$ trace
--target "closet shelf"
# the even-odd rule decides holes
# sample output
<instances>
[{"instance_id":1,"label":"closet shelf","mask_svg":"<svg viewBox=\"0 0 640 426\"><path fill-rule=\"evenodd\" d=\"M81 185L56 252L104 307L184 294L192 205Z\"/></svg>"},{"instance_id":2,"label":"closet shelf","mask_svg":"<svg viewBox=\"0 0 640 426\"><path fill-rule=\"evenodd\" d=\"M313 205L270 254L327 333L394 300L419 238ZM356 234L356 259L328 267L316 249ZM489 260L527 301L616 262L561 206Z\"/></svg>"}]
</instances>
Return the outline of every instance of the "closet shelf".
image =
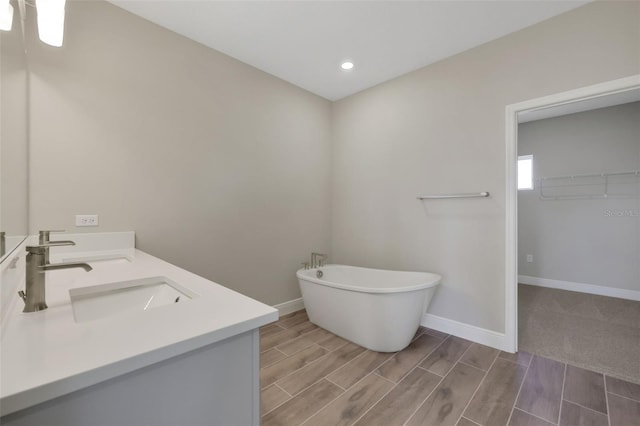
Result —
<instances>
[{"instance_id":1,"label":"closet shelf","mask_svg":"<svg viewBox=\"0 0 640 426\"><path fill-rule=\"evenodd\" d=\"M606 199L610 198L621 199L629 199L638 198L640 194L640 170L626 171L558 176L544 177L538 178L538 187L541 200L567 200L590 199Z\"/></svg>"}]
</instances>

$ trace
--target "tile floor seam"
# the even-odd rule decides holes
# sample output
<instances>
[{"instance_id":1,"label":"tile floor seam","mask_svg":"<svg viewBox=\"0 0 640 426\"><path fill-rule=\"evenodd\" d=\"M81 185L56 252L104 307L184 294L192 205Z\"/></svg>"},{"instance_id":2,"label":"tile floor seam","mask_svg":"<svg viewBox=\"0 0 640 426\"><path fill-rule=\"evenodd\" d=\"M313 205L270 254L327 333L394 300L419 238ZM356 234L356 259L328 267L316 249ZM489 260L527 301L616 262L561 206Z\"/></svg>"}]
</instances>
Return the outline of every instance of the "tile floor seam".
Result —
<instances>
[{"instance_id":1,"label":"tile floor seam","mask_svg":"<svg viewBox=\"0 0 640 426\"><path fill-rule=\"evenodd\" d=\"M604 416L609 416L609 413L604 413L601 411L595 410L592 408L590 408L576 402L574 402L569 399L564 399L561 401L565 402L565 401L571 404L576 405L581 408L583 408L586 410L592 411L595 413L601 414Z\"/></svg>"},{"instance_id":2,"label":"tile floor seam","mask_svg":"<svg viewBox=\"0 0 640 426\"><path fill-rule=\"evenodd\" d=\"M389 379L385 377L384 377L375 371L375 368L374 371L371 372L367 375L373 374L387 381L393 385L394 388L398 384Z\"/></svg>"},{"instance_id":3,"label":"tile floor seam","mask_svg":"<svg viewBox=\"0 0 640 426\"><path fill-rule=\"evenodd\" d=\"M365 416L367 412L374 408L377 404L379 402L389 393L395 389L399 385L392 381L378 374L374 370L355 383L347 389L347 391L355 386L364 380L369 376L374 375L388 382L392 385L390 389L386 392L360 416L356 420L351 423L352 425L356 423L363 417Z\"/></svg>"},{"instance_id":4,"label":"tile floor seam","mask_svg":"<svg viewBox=\"0 0 640 426\"><path fill-rule=\"evenodd\" d=\"M278 349L278 346L282 346L290 342L306 336L307 334L311 334L319 329L316 329L302 335L294 338L277 346L275 346L271 349L276 349L287 357L292 356L310 347L311 346L316 345L326 350L330 353L335 351L341 348L349 342L347 341L336 348L332 350L330 348L322 346L317 342L313 341L310 345L300 349L290 355L285 354L282 350Z\"/></svg>"},{"instance_id":5,"label":"tile floor seam","mask_svg":"<svg viewBox=\"0 0 640 426\"><path fill-rule=\"evenodd\" d=\"M609 393L616 396L624 399L629 400L633 402L640 403L640 400L639 400L622 395L618 394L614 392L609 391L606 393Z\"/></svg>"},{"instance_id":6,"label":"tile floor seam","mask_svg":"<svg viewBox=\"0 0 640 426\"><path fill-rule=\"evenodd\" d=\"M531 416L541 420L545 422L550 424L555 424L550 421L539 416L531 413L530 412L518 407L515 407L515 410L519 410ZM558 425L558 423L557 423L554 425Z\"/></svg>"},{"instance_id":7,"label":"tile floor seam","mask_svg":"<svg viewBox=\"0 0 640 426\"><path fill-rule=\"evenodd\" d=\"M280 350L276 347L272 348L274 349L282 354L286 357L291 356L289 355L288 355Z\"/></svg>"},{"instance_id":8,"label":"tile floor seam","mask_svg":"<svg viewBox=\"0 0 640 426\"><path fill-rule=\"evenodd\" d=\"M563 399L562 402L567 402L571 404L575 405L579 407L590 411L598 414L608 416L608 413L605 413L585 406L575 402L567 399Z\"/></svg>"},{"instance_id":9,"label":"tile floor seam","mask_svg":"<svg viewBox=\"0 0 640 426\"><path fill-rule=\"evenodd\" d=\"M562 388L560 402L560 407L557 420L555 424L558 425L560 424L560 421L562 413L562 403L564 400L564 394L565 390L566 378L568 368L566 363L565 362L564 367L563 381Z\"/></svg>"},{"instance_id":10,"label":"tile floor seam","mask_svg":"<svg viewBox=\"0 0 640 426\"><path fill-rule=\"evenodd\" d=\"M274 349L281 353L284 357L284 358L279 359L271 363L262 366L261 365L259 369L261 370L265 368L269 367L285 359L289 356L280 351L275 348L271 348Z\"/></svg>"},{"instance_id":11,"label":"tile floor seam","mask_svg":"<svg viewBox=\"0 0 640 426\"><path fill-rule=\"evenodd\" d=\"M287 329L283 328L281 327L279 327L283 329L282 330L277 332L278 333L274 333L267 336L266 337L279 335L279 334L283 333L289 329Z\"/></svg>"},{"instance_id":12,"label":"tile floor seam","mask_svg":"<svg viewBox=\"0 0 640 426\"><path fill-rule=\"evenodd\" d=\"M404 423L403 421L403 426L406 425L422 406L429 399L444 380L445 380L446 376L441 377L438 375L435 376L440 377L440 379L437 384L436 384L432 390L421 403L417 405L416 409L413 410ZM416 368L422 368L417 366Z\"/></svg>"},{"instance_id":13,"label":"tile floor seam","mask_svg":"<svg viewBox=\"0 0 640 426\"><path fill-rule=\"evenodd\" d=\"M275 382L273 382L277 384L280 380L282 380L292 374L310 365L312 365L333 353L336 351L331 351L314 361L291 373L286 376L283 377ZM298 395L311 387L327 377L330 374L342 367L343 366L341 366L337 368L328 373L327 375L323 376L316 381L301 390L293 395L293 397L297 396ZM329 382L333 384L334 383L328 380ZM342 387L338 386L339 388L343 389Z\"/></svg>"},{"instance_id":14,"label":"tile floor seam","mask_svg":"<svg viewBox=\"0 0 640 426\"><path fill-rule=\"evenodd\" d=\"M499 356L497 357L505 361L509 362L513 364L520 365L524 365L517 362L506 358L503 358Z\"/></svg>"},{"instance_id":15,"label":"tile floor seam","mask_svg":"<svg viewBox=\"0 0 640 426\"><path fill-rule=\"evenodd\" d=\"M462 353L458 359L444 376L437 375L435 376L441 377L440 381L436 384L434 388L427 396L417 407L411 414L404 423L405 424L415 415L420 408L430 397L435 391L438 387L445 379L450 372L454 369L456 364L460 362L460 361L473 345L472 342ZM416 368L420 368L425 369L421 367L419 367L420 362ZM432 372L431 372L429 373L436 374ZM464 411L461 413L464 414Z\"/></svg>"},{"instance_id":16,"label":"tile floor seam","mask_svg":"<svg viewBox=\"0 0 640 426\"><path fill-rule=\"evenodd\" d=\"M609 394L607 387L607 378L605 375L604 381L604 385L605 399L607 410L607 421L608 426L611 426L610 411L609 402L609 398L608 394Z\"/></svg>"},{"instance_id":17,"label":"tile floor seam","mask_svg":"<svg viewBox=\"0 0 640 426\"><path fill-rule=\"evenodd\" d=\"M296 393L291 396L294 397L295 397L299 395L303 392L310 388L324 379L325 379L325 376L323 376L308 386L302 389ZM275 383L277 383L276 381ZM283 378L284 380L284 377ZM284 388L283 389L284 391Z\"/></svg>"},{"instance_id":18,"label":"tile floor seam","mask_svg":"<svg viewBox=\"0 0 640 426\"><path fill-rule=\"evenodd\" d=\"M288 395L291 398L294 396L292 395L284 389L275 383L272 385L278 388Z\"/></svg>"},{"instance_id":19,"label":"tile floor seam","mask_svg":"<svg viewBox=\"0 0 640 426\"><path fill-rule=\"evenodd\" d=\"M330 352L334 352L343 347L349 343L352 343L348 341L345 341L344 343L332 350L330 348L323 346L319 343L314 343L316 344L324 349L328 350Z\"/></svg>"},{"instance_id":20,"label":"tile floor seam","mask_svg":"<svg viewBox=\"0 0 640 426\"><path fill-rule=\"evenodd\" d=\"M442 339L443 338L442 335L448 336L452 336L450 334L442 332L439 331L431 328L427 328L423 334L427 334L433 337L440 338ZM436 332L437 333L433 334L428 333L428 330L431 330ZM440 335L436 335L439 333L441 333ZM447 338L443 339L444 341Z\"/></svg>"},{"instance_id":21,"label":"tile floor seam","mask_svg":"<svg viewBox=\"0 0 640 426\"><path fill-rule=\"evenodd\" d=\"M261 420L267 415L275 410L287 402L291 400L291 398L284 401L270 410L260 416Z\"/></svg>"},{"instance_id":22,"label":"tile floor seam","mask_svg":"<svg viewBox=\"0 0 640 426\"><path fill-rule=\"evenodd\" d=\"M453 365L455 366L456 363L460 362L466 354L471 348L475 342L471 342L468 346L462 353L460 356ZM453 367L450 369L451 370Z\"/></svg>"},{"instance_id":23,"label":"tile floor seam","mask_svg":"<svg viewBox=\"0 0 640 426\"><path fill-rule=\"evenodd\" d=\"M467 366L475 369L481 371L486 374L489 370L484 370L478 367L465 362L460 359L456 362L459 363L463 364ZM491 367L495 361L496 360L494 360L489 368L491 368Z\"/></svg>"},{"instance_id":24,"label":"tile floor seam","mask_svg":"<svg viewBox=\"0 0 640 426\"><path fill-rule=\"evenodd\" d=\"M433 353L443 342L441 342L436 346L429 352L423 357L418 360L418 361L409 371L399 378L397 383L395 384L398 384L403 380L417 368L423 368L419 367L421 363ZM399 353L402 351L399 351L378 367L377 366L376 370L380 368L380 367L388 362Z\"/></svg>"},{"instance_id":25,"label":"tile floor seam","mask_svg":"<svg viewBox=\"0 0 640 426\"><path fill-rule=\"evenodd\" d=\"M458 423L459 421L459 420L463 418L468 421L474 424L479 426L483 426L483 425L472 420L468 418L463 415L463 416L460 417L460 419L458 419Z\"/></svg>"},{"instance_id":26,"label":"tile floor seam","mask_svg":"<svg viewBox=\"0 0 640 426\"><path fill-rule=\"evenodd\" d=\"M356 356L356 357L349 361L345 364L337 369L333 372L328 374L326 377L343 368L344 368L350 364L353 363L360 358L366 355L367 351L366 349L364 352ZM379 367L382 363L381 364L374 368L374 370ZM383 363L385 362L387 361L383 361Z\"/></svg>"},{"instance_id":27,"label":"tile floor seam","mask_svg":"<svg viewBox=\"0 0 640 426\"><path fill-rule=\"evenodd\" d=\"M563 397L562 401L565 401L569 402L573 404L597 413L603 414L608 416L608 407L605 409L607 409L607 413L602 412L598 410L588 407L579 403ZM606 378L604 374L602 373L597 373L601 375L602 375L603 379L604 387L605 399L606 397L606 392L607 394L606 387ZM567 364L567 370L569 365L570 364Z\"/></svg>"},{"instance_id":28,"label":"tile floor seam","mask_svg":"<svg viewBox=\"0 0 640 426\"><path fill-rule=\"evenodd\" d=\"M460 417L457 419L456 423L459 422L460 418L463 417L466 411L479 390L484 382L488 376L488 374L491 369L495 364L499 358L499 351L495 357L491 364L484 374L484 375L474 391L470 398L467 402L461 413ZM468 365L462 361L458 361L464 365ZM470 366L474 368L476 367ZM481 369L477 369L481 371Z\"/></svg>"},{"instance_id":29,"label":"tile floor seam","mask_svg":"<svg viewBox=\"0 0 640 426\"><path fill-rule=\"evenodd\" d=\"M392 385L390 389L385 393L373 404L354 421L350 424L352 425L355 424L362 418L370 411L384 398L397 387L397 384L386 378L378 374L374 371L370 372L367 376L371 375L375 375L391 383Z\"/></svg>"},{"instance_id":30,"label":"tile floor seam","mask_svg":"<svg viewBox=\"0 0 640 426\"><path fill-rule=\"evenodd\" d=\"M440 377L444 377L450 372L453 367L450 369L443 375L440 374L428 369L426 369L423 367L419 366L419 368L421 368L426 371L428 371L428 372L436 375ZM457 361L456 362L457 364Z\"/></svg>"},{"instance_id":31,"label":"tile floor seam","mask_svg":"<svg viewBox=\"0 0 640 426\"><path fill-rule=\"evenodd\" d=\"M516 361L506 358L500 356L502 352L502 351L498 354L498 358L510 362L514 364L525 366L524 364L521 364ZM527 369L528 367L531 363L532 358L533 360L533 353L531 357L529 360L528 364L526 364Z\"/></svg>"},{"instance_id":32,"label":"tile floor seam","mask_svg":"<svg viewBox=\"0 0 640 426\"><path fill-rule=\"evenodd\" d=\"M339 395L328 403L318 409L318 410L314 412L301 423L295 426L299 426L308 421L311 417L315 416L318 412L325 408L328 404L332 402L339 397L345 393L345 391L342 391ZM300 391L294 395L288 401L298 396L302 393L309 389L323 380L325 380L325 377L323 376L315 382ZM329 383L333 384L332 382Z\"/></svg>"},{"instance_id":33,"label":"tile floor seam","mask_svg":"<svg viewBox=\"0 0 640 426\"><path fill-rule=\"evenodd\" d=\"M268 414L272 412L289 401L294 397L290 396L289 398L277 405L270 410L264 413L261 413L260 418L261 419ZM284 391L287 395L291 395L283 389L281 389L283 388L277 387ZM261 393L262 391L264 389L261 389Z\"/></svg>"},{"instance_id":34,"label":"tile floor seam","mask_svg":"<svg viewBox=\"0 0 640 426\"><path fill-rule=\"evenodd\" d=\"M261 327L261 329L263 328L267 328L271 326L273 326L275 328L277 328L275 327L283 329L280 331L284 331L285 329L285 328L278 324L277 320L276 322L269 324L265 326Z\"/></svg>"},{"instance_id":35,"label":"tile floor seam","mask_svg":"<svg viewBox=\"0 0 640 426\"><path fill-rule=\"evenodd\" d=\"M525 373L523 376L520 386L517 393L512 406L511 411L506 423L508 426L510 422L514 412L515 411L517 402L526 379L532 362L533 357L533 353L532 355L527 366Z\"/></svg>"},{"instance_id":36,"label":"tile floor seam","mask_svg":"<svg viewBox=\"0 0 640 426\"><path fill-rule=\"evenodd\" d=\"M344 391L346 391L350 388L345 388L342 386L336 383L330 379L329 379L328 375L327 375L322 378L326 379L329 382L335 385Z\"/></svg>"},{"instance_id":37,"label":"tile floor seam","mask_svg":"<svg viewBox=\"0 0 640 426\"><path fill-rule=\"evenodd\" d=\"M443 376L440 374L434 372L423 367L419 365L416 367L419 368L423 370L432 374L434 374L438 376L439 377L444 377L447 375Z\"/></svg>"},{"instance_id":38,"label":"tile floor seam","mask_svg":"<svg viewBox=\"0 0 640 426\"><path fill-rule=\"evenodd\" d=\"M317 414L337 399L343 395L344 395L345 391L342 391L338 396L321 407L316 411L314 412L303 421L297 425L294 426L301 426L305 423L309 421L311 419ZM319 380L304 390L308 389L318 383L322 380L326 378L324 377ZM301 391L302 392L305 390Z\"/></svg>"},{"instance_id":39,"label":"tile floor seam","mask_svg":"<svg viewBox=\"0 0 640 426\"><path fill-rule=\"evenodd\" d=\"M422 331L422 332L416 335L412 338L410 343L414 342L416 340L420 337L425 334L425 330Z\"/></svg>"},{"instance_id":40,"label":"tile floor seam","mask_svg":"<svg viewBox=\"0 0 640 426\"><path fill-rule=\"evenodd\" d=\"M401 382L406 377L410 374L417 368L423 370L440 377L444 378L446 376L441 376L420 366L425 360L431 356L431 354L435 352L444 342L449 337L446 337L439 343L428 353L423 357L418 360L418 363L412 368L403 376L399 379L397 384ZM378 366L376 370L391 360L395 355L395 353L393 356ZM430 334L428 336L439 338ZM392 382L394 382L390 379L386 379ZM401 351L397 351L396 353L403 352Z\"/></svg>"},{"instance_id":41,"label":"tile floor seam","mask_svg":"<svg viewBox=\"0 0 640 426\"><path fill-rule=\"evenodd\" d=\"M314 342L313 342L309 345L299 349L299 350L288 355L285 353L280 349L277 348L280 346L282 346L290 342L286 342L284 343L279 345L272 348L273 349L275 349L282 353L286 356L288 357L296 354L303 350L304 350L311 346L315 344L316 345L321 346ZM327 349L325 348L324 348L322 349Z\"/></svg>"},{"instance_id":42,"label":"tile floor seam","mask_svg":"<svg viewBox=\"0 0 640 426\"><path fill-rule=\"evenodd\" d=\"M331 352L327 352L327 353L316 359L307 364L306 364L299 368L290 372L273 382L272 384L276 384L280 381L286 378L302 369L319 361L323 359L331 354ZM264 387L268 387L270 385L268 385ZM286 358L282 360L279 361L282 361L286 359ZM295 394L297 395L299 392ZM310 348L308 347L309 348L304 348L306 349ZM323 349L325 348L320 348ZM265 388L260 388L263 389Z\"/></svg>"},{"instance_id":43,"label":"tile floor seam","mask_svg":"<svg viewBox=\"0 0 640 426\"><path fill-rule=\"evenodd\" d=\"M309 321L307 316L307 319L301 321L297 323L295 323L289 326L288 327L281 324L278 324L278 326L286 330L290 329L300 324L306 322L304 321Z\"/></svg>"},{"instance_id":44,"label":"tile floor seam","mask_svg":"<svg viewBox=\"0 0 640 426\"><path fill-rule=\"evenodd\" d=\"M451 338L452 338L452 336L450 333L444 340L443 338L443 343Z\"/></svg>"},{"instance_id":45,"label":"tile floor seam","mask_svg":"<svg viewBox=\"0 0 640 426\"><path fill-rule=\"evenodd\" d=\"M362 379L355 383L350 388L346 389L329 380L327 376L326 376L322 378L333 384L337 386L341 389L343 389L343 392L341 393L332 400L327 403L316 412L310 416L297 426L302 426L309 421L315 416L335 401L341 397L350 389L362 380L368 376L368 375Z\"/></svg>"},{"instance_id":46,"label":"tile floor seam","mask_svg":"<svg viewBox=\"0 0 640 426\"><path fill-rule=\"evenodd\" d=\"M452 362L452 366L442 375L433 371L429 369L425 369L424 367L420 367L432 373L442 377L446 377L460 360L461 360L473 344L473 342L469 344L469 346ZM449 335L449 336L445 341L450 337L453 335ZM444 344L444 341L441 343Z\"/></svg>"}]
</instances>

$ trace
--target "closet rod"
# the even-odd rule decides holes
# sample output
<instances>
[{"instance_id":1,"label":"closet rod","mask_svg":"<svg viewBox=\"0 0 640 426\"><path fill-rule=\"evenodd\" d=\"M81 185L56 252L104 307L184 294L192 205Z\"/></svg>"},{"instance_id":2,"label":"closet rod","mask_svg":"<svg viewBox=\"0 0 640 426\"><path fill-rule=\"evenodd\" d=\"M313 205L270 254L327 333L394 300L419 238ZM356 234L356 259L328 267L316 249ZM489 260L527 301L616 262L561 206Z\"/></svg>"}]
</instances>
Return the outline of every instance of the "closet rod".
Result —
<instances>
[{"instance_id":1,"label":"closet rod","mask_svg":"<svg viewBox=\"0 0 640 426\"><path fill-rule=\"evenodd\" d=\"M633 175L640 176L640 170L630 170L632 171L610 172L599 173L587 174L582 174L561 176L543 177L538 178L540 181L558 179L571 179L580 178L597 177L618 176L629 175Z\"/></svg>"},{"instance_id":2,"label":"closet rod","mask_svg":"<svg viewBox=\"0 0 640 426\"><path fill-rule=\"evenodd\" d=\"M440 199L463 198L472 198L489 197L491 194L487 191L483 192L477 193L471 193L449 194L429 195L421 196L417 197L418 200L435 199Z\"/></svg>"}]
</instances>

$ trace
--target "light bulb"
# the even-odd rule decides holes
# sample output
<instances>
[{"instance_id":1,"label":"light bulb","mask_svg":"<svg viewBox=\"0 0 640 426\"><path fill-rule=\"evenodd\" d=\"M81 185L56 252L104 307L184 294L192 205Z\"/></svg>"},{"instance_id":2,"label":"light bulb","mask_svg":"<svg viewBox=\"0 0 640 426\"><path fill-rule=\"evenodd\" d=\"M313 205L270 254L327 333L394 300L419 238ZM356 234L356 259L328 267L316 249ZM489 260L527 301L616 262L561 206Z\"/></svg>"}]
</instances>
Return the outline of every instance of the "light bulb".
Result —
<instances>
[{"instance_id":1,"label":"light bulb","mask_svg":"<svg viewBox=\"0 0 640 426\"><path fill-rule=\"evenodd\" d=\"M65 0L36 0L37 18L38 31L40 40L47 44L56 47L62 47L64 30L65 6Z\"/></svg>"},{"instance_id":2,"label":"light bulb","mask_svg":"<svg viewBox=\"0 0 640 426\"><path fill-rule=\"evenodd\" d=\"M348 70L346 71L353 69L354 65L353 63L349 61L346 61L341 64L341 68L344 70Z\"/></svg>"}]
</instances>

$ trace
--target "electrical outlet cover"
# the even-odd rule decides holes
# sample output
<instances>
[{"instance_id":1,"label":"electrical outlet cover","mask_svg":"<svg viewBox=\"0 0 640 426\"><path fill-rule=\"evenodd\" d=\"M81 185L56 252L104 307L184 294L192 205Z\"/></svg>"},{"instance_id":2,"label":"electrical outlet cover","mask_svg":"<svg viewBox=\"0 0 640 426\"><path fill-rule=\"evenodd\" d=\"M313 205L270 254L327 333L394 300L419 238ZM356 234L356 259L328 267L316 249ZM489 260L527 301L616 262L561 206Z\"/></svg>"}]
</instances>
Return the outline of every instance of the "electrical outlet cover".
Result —
<instances>
[{"instance_id":1,"label":"electrical outlet cover","mask_svg":"<svg viewBox=\"0 0 640 426\"><path fill-rule=\"evenodd\" d=\"M94 215L76 215L75 218L75 222L76 226L80 227L89 226L98 226L98 215L96 214Z\"/></svg>"}]
</instances>

